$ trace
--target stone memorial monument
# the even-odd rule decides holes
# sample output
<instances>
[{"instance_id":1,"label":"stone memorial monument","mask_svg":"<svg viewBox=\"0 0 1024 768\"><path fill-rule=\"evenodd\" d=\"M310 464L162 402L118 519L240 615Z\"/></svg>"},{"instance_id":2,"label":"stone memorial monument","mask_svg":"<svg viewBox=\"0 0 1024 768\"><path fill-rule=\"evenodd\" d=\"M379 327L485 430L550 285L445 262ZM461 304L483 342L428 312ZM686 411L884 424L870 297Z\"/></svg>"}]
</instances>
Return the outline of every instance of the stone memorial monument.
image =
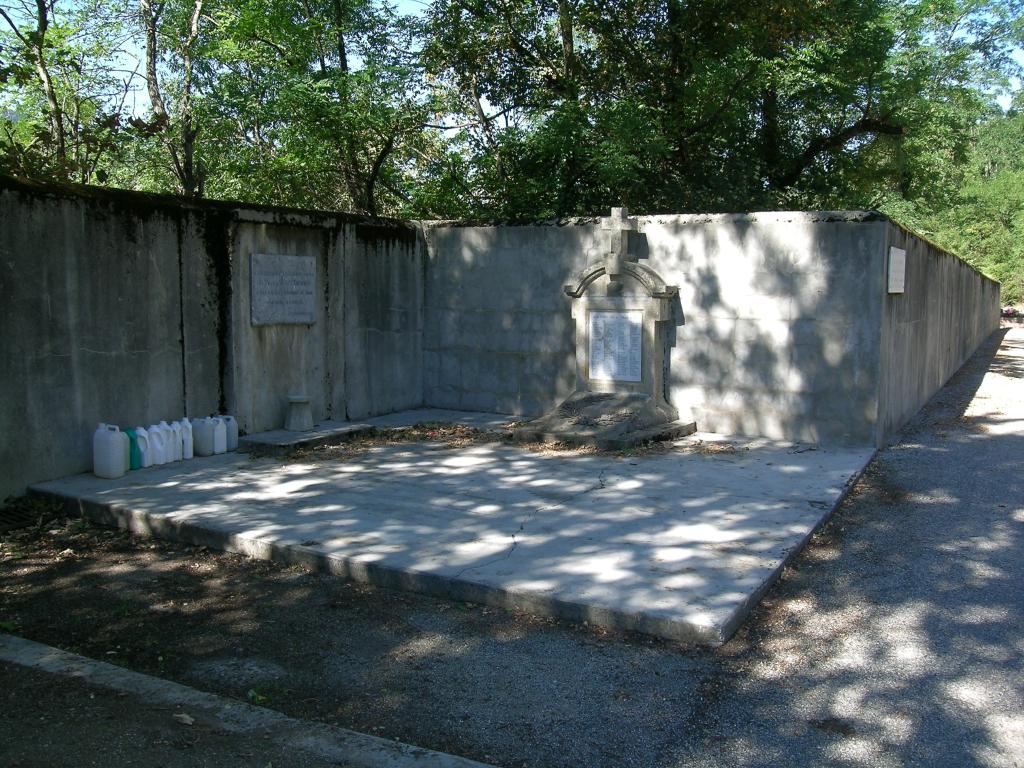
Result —
<instances>
[{"instance_id":1,"label":"stone memorial monument","mask_svg":"<svg viewBox=\"0 0 1024 768\"><path fill-rule=\"evenodd\" d=\"M601 221L599 258L584 269L564 291L571 301L576 331L576 391L549 413L514 430L515 441L555 441L615 450L654 440L669 439L693 433L697 429L692 418L680 418L680 413L666 399L669 351L679 288L667 285L655 271L639 261L647 241L625 208L612 208L611 216Z\"/></svg>"}]
</instances>

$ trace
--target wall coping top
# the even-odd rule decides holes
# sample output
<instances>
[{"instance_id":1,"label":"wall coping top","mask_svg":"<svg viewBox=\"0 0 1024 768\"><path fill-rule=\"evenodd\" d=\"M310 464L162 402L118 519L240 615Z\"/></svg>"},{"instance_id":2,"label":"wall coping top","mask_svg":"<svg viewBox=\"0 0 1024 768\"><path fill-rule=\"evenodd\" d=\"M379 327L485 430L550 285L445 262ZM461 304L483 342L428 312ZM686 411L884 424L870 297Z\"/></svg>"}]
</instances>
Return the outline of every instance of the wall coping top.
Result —
<instances>
[{"instance_id":1,"label":"wall coping top","mask_svg":"<svg viewBox=\"0 0 1024 768\"><path fill-rule=\"evenodd\" d=\"M152 193L101 186L36 181L0 174L0 190L43 197L89 200L137 209L144 213L162 212L174 215L186 211L216 211L242 221L288 225L333 228L343 224L368 224L408 230L456 228L597 226L602 217L576 217L528 222L448 220L410 220L369 216L351 213L208 199L191 199L169 194ZM742 222L786 223L791 222L820 223L842 223L887 222L908 234L925 242L937 251L957 259L984 278L996 282L961 257L939 246L928 238L880 212L871 210L848 210L844 211L773 211L726 213L691 213L640 215L632 217L641 224L683 224Z\"/></svg>"},{"instance_id":2,"label":"wall coping top","mask_svg":"<svg viewBox=\"0 0 1024 768\"><path fill-rule=\"evenodd\" d=\"M701 223L735 221L793 222L869 222L890 220L884 213L868 210L850 210L846 211L779 211L712 213L690 213L639 215L630 215L640 223ZM513 227L554 227L598 225L602 216L557 218L533 221L424 220L420 223L426 228L461 228L504 226Z\"/></svg>"},{"instance_id":3,"label":"wall coping top","mask_svg":"<svg viewBox=\"0 0 1024 768\"><path fill-rule=\"evenodd\" d=\"M418 229L416 222L386 217L378 217L342 212L209 199L191 199L169 194L153 193L99 186L36 181L0 174L0 190L43 197L96 201L131 208L147 213L162 212L174 215L187 211L214 211L232 215L239 221L333 228L342 224L368 224L414 230Z\"/></svg>"}]
</instances>

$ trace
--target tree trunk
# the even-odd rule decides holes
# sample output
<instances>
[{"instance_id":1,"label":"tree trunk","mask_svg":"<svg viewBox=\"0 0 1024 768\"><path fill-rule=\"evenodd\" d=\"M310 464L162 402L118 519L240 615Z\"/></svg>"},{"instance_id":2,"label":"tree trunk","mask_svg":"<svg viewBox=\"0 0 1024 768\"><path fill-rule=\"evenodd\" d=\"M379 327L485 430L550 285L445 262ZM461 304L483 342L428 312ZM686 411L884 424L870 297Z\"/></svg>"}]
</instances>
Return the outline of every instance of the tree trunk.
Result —
<instances>
[{"instance_id":1,"label":"tree trunk","mask_svg":"<svg viewBox=\"0 0 1024 768\"><path fill-rule=\"evenodd\" d=\"M0 6L0 15L6 22L14 34L31 53L33 64L47 103L49 129L54 146L61 175L67 176L67 159L64 114L57 97L45 59L45 38L49 25L49 8L44 0L36 0L36 30L27 37L20 29L4 8Z\"/></svg>"},{"instance_id":2,"label":"tree trunk","mask_svg":"<svg viewBox=\"0 0 1024 768\"><path fill-rule=\"evenodd\" d=\"M201 196L202 182L197 171L195 160L195 150L199 129L193 122L191 110L192 79L194 67L191 50L199 34L199 24L204 0L195 0L194 8L189 27L189 34L182 51L182 56L184 75L182 91L179 106L179 111L181 122L181 172L179 177L183 194L188 197Z\"/></svg>"},{"instance_id":3,"label":"tree trunk","mask_svg":"<svg viewBox=\"0 0 1024 768\"><path fill-rule=\"evenodd\" d=\"M778 110L778 93L773 77L769 76L768 82L761 92L760 106L761 116L760 145L761 177L769 182L770 186L775 186L773 181L781 175L783 170L780 166L780 144Z\"/></svg>"},{"instance_id":4,"label":"tree trunk","mask_svg":"<svg viewBox=\"0 0 1024 768\"><path fill-rule=\"evenodd\" d=\"M575 99L578 95L578 62L575 54L572 7L569 0L558 0L558 9L559 27L562 45L563 71L563 76L566 87L567 93Z\"/></svg>"}]
</instances>

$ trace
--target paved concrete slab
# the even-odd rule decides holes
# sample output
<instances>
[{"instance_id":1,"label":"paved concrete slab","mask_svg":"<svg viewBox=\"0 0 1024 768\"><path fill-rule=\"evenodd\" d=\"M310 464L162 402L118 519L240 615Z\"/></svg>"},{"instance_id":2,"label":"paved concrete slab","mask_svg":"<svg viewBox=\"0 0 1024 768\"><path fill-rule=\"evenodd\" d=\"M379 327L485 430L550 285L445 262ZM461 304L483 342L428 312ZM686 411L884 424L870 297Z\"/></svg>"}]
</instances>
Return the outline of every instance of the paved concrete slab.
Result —
<instances>
[{"instance_id":1,"label":"paved concrete slab","mask_svg":"<svg viewBox=\"0 0 1024 768\"><path fill-rule=\"evenodd\" d=\"M372 425L361 422L352 422L332 420L317 423L311 431L295 431L284 429L276 429L244 436L239 438L239 449L243 451L254 449L287 451L302 447L315 447L328 444L334 441L341 440L368 432L373 429Z\"/></svg>"},{"instance_id":2,"label":"paved concrete slab","mask_svg":"<svg viewBox=\"0 0 1024 768\"><path fill-rule=\"evenodd\" d=\"M285 462L228 454L138 471L114 482L84 474L34 486L34 490L63 498L99 520L254 556L302 563L360 580L691 641L718 645L730 636L791 556L832 509L874 453L872 448L827 449L756 440L733 452L682 451L637 457L533 453L504 444L480 444L456 450L429 443L381 446L346 462Z\"/></svg>"}]
</instances>

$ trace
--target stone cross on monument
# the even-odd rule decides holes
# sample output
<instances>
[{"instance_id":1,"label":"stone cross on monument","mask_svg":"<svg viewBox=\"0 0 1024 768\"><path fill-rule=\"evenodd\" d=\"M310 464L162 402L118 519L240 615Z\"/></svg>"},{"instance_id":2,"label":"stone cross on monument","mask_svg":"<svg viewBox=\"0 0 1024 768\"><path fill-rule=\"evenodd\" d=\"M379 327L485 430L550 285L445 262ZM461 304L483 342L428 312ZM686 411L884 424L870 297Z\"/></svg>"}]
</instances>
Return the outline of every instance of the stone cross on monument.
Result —
<instances>
[{"instance_id":1,"label":"stone cross on monument","mask_svg":"<svg viewBox=\"0 0 1024 768\"><path fill-rule=\"evenodd\" d=\"M636 262L638 258L633 251L635 251L635 240L631 241L630 235L637 232L637 226L635 221L629 218L628 211L625 207L613 207L609 217L602 218L601 227L604 235L605 253L604 258L605 272L609 279L621 289L621 282L624 270L624 261Z\"/></svg>"}]
</instances>

